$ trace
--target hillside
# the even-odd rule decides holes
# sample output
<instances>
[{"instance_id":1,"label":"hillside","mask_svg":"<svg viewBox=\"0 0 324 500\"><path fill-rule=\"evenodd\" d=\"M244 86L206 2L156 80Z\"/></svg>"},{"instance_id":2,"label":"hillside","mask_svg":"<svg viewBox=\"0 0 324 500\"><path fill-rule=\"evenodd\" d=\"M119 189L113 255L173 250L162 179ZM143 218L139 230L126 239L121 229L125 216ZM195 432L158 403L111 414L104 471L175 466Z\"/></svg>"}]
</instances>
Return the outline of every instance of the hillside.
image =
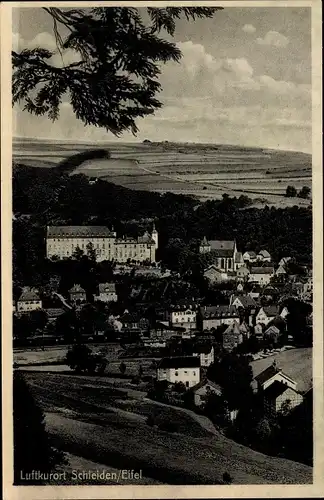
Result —
<instances>
[{"instance_id":1,"label":"hillside","mask_svg":"<svg viewBox=\"0 0 324 500\"><path fill-rule=\"evenodd\" d=\"M237 146L202 144L153 143L149 142L141 143L101 143L95 144L15 139L13 145L13 159L26 165L50 168L59 164L71 156L99 149L108 151L111 157L86 159L75 171L94 177L101 178L130 189L193 195L202 200L219 198L225 193L231 196L249 195L259 205L269 204L279 206L308 205L309 201L298 198L286 198L284 194L288 185L294 185L298 191L304 186L311 187L311 155L290 151L279 151L255 148L246 148Z\"/></svg>"}]
</instances>

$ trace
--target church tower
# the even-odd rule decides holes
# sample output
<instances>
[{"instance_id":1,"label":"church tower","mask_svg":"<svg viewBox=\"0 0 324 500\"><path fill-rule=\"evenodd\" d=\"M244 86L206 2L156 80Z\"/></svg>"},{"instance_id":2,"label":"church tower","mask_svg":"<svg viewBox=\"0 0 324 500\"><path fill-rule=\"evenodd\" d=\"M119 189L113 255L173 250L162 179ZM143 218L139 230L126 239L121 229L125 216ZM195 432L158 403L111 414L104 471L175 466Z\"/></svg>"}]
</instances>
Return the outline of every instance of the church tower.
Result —
<instances>
[{"instance_id":1,"label":"church tower","mask_svg":"<svg viewBox=\"0 0 324 500\"><path fill-rule=\"evenodd\" d=\"M155 227L155 225L153 222L152 237L152 238L155 242L155 249L159 248L158 247L158 233Z\"/></svg>"}]
</instances>

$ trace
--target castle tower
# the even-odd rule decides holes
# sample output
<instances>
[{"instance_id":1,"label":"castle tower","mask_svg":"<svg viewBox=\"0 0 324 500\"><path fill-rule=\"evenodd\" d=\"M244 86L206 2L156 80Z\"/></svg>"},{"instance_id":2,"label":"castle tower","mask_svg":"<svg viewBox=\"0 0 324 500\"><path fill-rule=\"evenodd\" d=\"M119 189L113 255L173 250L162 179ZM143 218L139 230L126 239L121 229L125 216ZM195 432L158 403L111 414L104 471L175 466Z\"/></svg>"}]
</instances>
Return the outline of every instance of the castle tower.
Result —
<instances>
[{"instance_id":1,"label":"castle tower","mask_svg":"<svg viewBox=\"0 0 324 500\"><path fill-rule=\"evenodd\" d=\"M155 225L153 222L152 234L152 238L155 242L155 249L159 248L158 247L158 233L155 227Z\"/></svg>"}]
</instances>

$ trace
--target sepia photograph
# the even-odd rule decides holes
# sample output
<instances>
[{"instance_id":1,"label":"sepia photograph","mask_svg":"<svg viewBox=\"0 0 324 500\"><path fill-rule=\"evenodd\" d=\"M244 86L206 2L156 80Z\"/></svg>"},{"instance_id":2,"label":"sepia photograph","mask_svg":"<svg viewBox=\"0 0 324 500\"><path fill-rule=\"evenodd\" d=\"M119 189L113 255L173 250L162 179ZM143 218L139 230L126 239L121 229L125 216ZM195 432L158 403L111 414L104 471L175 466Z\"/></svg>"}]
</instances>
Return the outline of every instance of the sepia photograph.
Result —
<instances>
[{"instance_id":1,"label":"sepia photograph","mask_svg":"<svg viewBox=\"0 0 324 500\"><path fill-rule=\"evenodd\" d=\"M322 288L322 277L314 257L314 208L319 164L315 169L314 103L321 103L320 94L314 95L314 2L230 2L190 5L175 1L167 4L151 3L26 2L12 5L10 36L12 137L6 144L12 149L10 171L11 199L8 232L11 243L7 257L10 269L7 341L11 358L12 400L9 415L12 419L12 484L24 499L24 487L103 486L151 486L289 486L314 484L316 434L314 413L316 406L315 378L322 385L322 371L314 375L313 348L322 354L322 305L315 307L316 283Z\"/></svg>"}]
</instances>

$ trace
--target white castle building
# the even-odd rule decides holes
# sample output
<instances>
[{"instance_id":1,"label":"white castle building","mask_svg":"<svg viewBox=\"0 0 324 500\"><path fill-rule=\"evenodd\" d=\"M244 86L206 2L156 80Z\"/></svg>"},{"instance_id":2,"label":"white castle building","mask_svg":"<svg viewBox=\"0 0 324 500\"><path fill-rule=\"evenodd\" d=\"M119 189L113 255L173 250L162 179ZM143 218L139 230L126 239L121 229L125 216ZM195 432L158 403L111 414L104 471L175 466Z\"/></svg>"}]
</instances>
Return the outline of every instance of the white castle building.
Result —
<instances>
[{"instance_id":1,"label":"white castle building","mask_svg":"<svg viewBox=\"0 0 324 500\"><path fill-rule=\"evenodd\" d=\"M118 238L116 232L104 226L47 226L46 245L46 256L50 259L54 257L61 259L71 257L78 248L83 251L86 256L89 251L89 243L96 253L97 261L109 260L113 260L117 262L125 262L132 260L141 262L145 261L156 262L156 251L158 247L158 234L153 223L153 229L151 233L145 232L144 235L134 238L128 237Z\"/></svg>"}]
</instances>

